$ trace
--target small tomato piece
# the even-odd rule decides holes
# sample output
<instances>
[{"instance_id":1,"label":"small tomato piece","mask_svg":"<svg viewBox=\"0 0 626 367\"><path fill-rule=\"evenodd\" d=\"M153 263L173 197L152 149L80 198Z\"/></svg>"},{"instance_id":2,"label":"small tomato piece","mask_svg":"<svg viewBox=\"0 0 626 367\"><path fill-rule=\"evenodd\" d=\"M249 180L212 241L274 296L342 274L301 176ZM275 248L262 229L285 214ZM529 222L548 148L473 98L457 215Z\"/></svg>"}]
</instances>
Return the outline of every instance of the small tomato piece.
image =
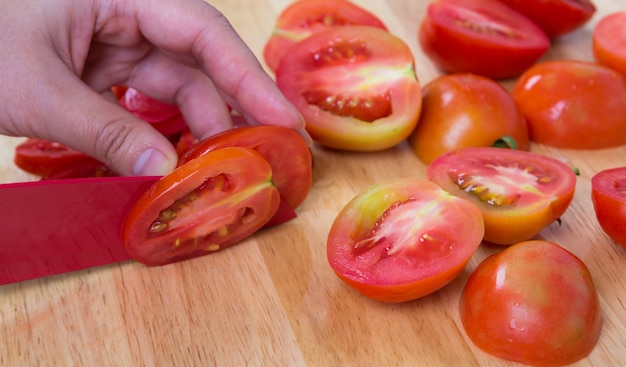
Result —
<instances>
[{"instance_id":1,"label":"small tomato piece","mask_svg":"<svg viewBox=\"0 0 626 367\"><path fill-rule=\"evenodd\" d=\"M527 119L531 140L543 144L564 149L602 149L626 144L626 78L614 70L595 63L572 60L560 60L543 62L535 65L522 74L513 87L512 94L518 106Z\"/></svg>"},{"instance_id":2,"label":"small tomato piece","mask_svg":"<svg viewBox=\"0 0 626 367\"><path fill-rule=\"evenodd\" d=\"M460 304L460 315L464 329L474 344L484 351L497 357L535 366L565 366L586 357L595 347L601 330L602 320L599 299L589 270L579 258L555 243L537 240L518 243L483 260L470 276L462 293Z\"/></svg>"},{"instance_id":3,"label":"small tomato piece","mask_svg":"<svg viewBox=\"0 0 626 367\"><path fill-rule=\"evenodd\" d=\"M480 244L484 231L482 217L478 208L469 202L448 194L432 182L416 179L395 179L371 186L353 198L338 214L331 227L327 242L327 255L330 266L345 283L365 296L375 300L387 302L404 302L428 295L443 287L457 277Z\"/></svg>"},{"instance_id":4,"label":"small tomato piece","mask_svg":"<svg viewBox=\"0 0 626 367\"><path fill-rule=\"evenodd\" d=\"M549 39L541 29L521 14L496 0L437 0L430 3L418 31L419 43L425 54L439 67L447 72L470 72L494 78L507 78L519 75L538 60L550 47Z\"/></svg>"},{"instance_id":5,"label":"small tomato piece","mask_svg":"<svg viewBox=\"0 0 626 367\"><path fill-rule=\"evenodd\" d=\"M405 140L417 124L421 108L421 89L415 71L412 51L404 41L379 28L364 26L344 26L331 28L318 32L292 46L282 60L276 75L277 85L304 117L307 130L315 141L324 146L343 150L362 151L375 151L390 148Z\"/></svg>"},{"instance_id":6,"label":"small tomato piece","mask_svg":"<svg viewBox=\"0 0 626 367\"><path fill-rule=\"evenodd\" d=\"M147 265L161 265L212 253L234 245L263 227L275 213L280 203L280 196L272 181L272 170L268 162L256 151L243 147L227 147L201 155L179 167L155 183L137 200L128 213L122 228L122 240L130 257Z\"/></svg>"},{"instance_id":7,"label":"small tomato piece","mask_svg":"<svg viewBox=\"0 0 626 367\"><path fill-rule=\"evenodd\" d=\"M444 154L433 161L428 167L427 172L428 178L452 194L470 201L480 208L485 222L485 240L494 244L507 245L530 239L562 216L572 201L575 189L576 179L573 169L557 159L525 151L487 147L472 147Z\"/></svg>"},{"instance_id":8,"label":"small tomato piece","mask_svg":"<svg viewBox=\"0 0 626 367\"><path fill-rule=\"evenodd\" d=\"M499 145L502 141L511 141L514 149L529 150L528 128L524 117L517 107L510 93L494 80L479 75L468 73L456 73L438 77L427 84L422 90L422 112L417 126L409 138L409 142L414 152L421 161L428 164L440 155L454 150L470 147Z\"/></svg>"},{"instance_id":9,"label":"small tomato piece","mask_svg":"<svg viewBox=\"0 0 626 367\"><path fill-rule=\"evenodd\" d=\"M626 77L626 11L622 11L608 14L598 22L594 28L592 37L593 43L593 53L597 62L617 71Z\"/></svg>"},{"instance_id":10,"label":"small tomato piece","mask_svg":"<svg viewBox=\"0 0 626 367\"><path fill-rule=\"evenodd\" d=\"M592 189L592 201L594 206L594 210L599 224L604 232L616 243L626 248L626 167L620 167L604 170L599 172L593 176L591 181Z\"/></svg>"}]
</instances>

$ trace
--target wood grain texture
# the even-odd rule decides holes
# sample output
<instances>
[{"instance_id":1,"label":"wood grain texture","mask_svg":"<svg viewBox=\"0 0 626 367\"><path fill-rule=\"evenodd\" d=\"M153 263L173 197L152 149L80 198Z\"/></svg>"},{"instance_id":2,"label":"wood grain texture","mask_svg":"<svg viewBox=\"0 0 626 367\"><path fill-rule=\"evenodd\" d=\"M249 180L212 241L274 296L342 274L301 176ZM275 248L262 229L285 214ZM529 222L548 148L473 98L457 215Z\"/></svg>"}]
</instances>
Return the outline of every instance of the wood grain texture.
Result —
<instances>
[{"instance_id":1,"label":"wood grain texture","mask_svg":"<svg viewBox=\"0 0 626 367\"><path fill-rule=\"evenodd\" d=\"M309 197L299 209L297 220L260 232L229 250L177 264L155 268L129 262L0 287L0 366L200 366L516 366L486 354L475 347L465 335L458 314L459 295L467 278L480 261L497 249L481 246L461 276L439 292L419 300L402 304L384 304L366 299L345 286L330 269L326 260L325 240L332 221L343 205L364 188L383 179L404 176L425 177L425 166L415 158L406 144L381 153L339 153L314 147L314 183ZM555 223L542 232L539 237L561 244L581 258L588 265L600 295L604 322L601 337L594 351L576 366L626 366L626 284L623 275L626 264L626 251L613 244L598 227L590 197L590 177L603 168L626 165L626 147L594 151L561 150L534 144L531 150L564 159L581 170L575 197L560 226ZM390 31L404 39L414 51L419 78L423 84L441 74L420 51L415 34L428 2L400 0L354 0L377 15L389 26ZM278 15L290 0L218 0L211 2L224 13L258 57ZM545 59L569 58L591 60L591 31L596 22L608 13L626 8L626 0L596 0L598 12L585 27L555 41ZM9 182L33 179L12 165L13 149L20 139L0 137L0 180Z\"/></svg>"}]
</instances>

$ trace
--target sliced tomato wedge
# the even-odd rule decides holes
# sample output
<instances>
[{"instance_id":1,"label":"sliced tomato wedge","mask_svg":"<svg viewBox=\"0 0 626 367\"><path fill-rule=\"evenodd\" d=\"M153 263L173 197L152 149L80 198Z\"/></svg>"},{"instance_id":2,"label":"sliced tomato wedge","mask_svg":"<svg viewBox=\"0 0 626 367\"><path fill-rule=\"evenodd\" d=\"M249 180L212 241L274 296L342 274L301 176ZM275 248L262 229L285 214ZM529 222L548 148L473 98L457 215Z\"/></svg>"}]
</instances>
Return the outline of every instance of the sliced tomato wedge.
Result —
<instances>
[{"instance_id":1,"label":"sliced tomato wedge","mask_svg":"<svg viewBox=\"0 0 626 367\"><path fill-rule=\"evenodd\" d=\"M427 11L418 31L419 42L424 53L439 67L447 72L470 72L493 78L507 78L517 76L537 61L549 49L550 43L549 39L541 29L521 14L496 0L436 0L429 4Z\"/></svg>"},{"instance_id":2,"label":"sliced tomato wedge","mask_svg":"<svg viewBox=\"0 0 626 367\"><path fill-rule=\"evenodd\" d=\"M576 182L576 177L573 169L557 159L529 152L502 148L481 147L463 149L445 154L434 160L427 169L428 178L438 184L446 191L472 202L480 208L485 222L485 240L494 244L507 245L531 239L547 226L559 219L565 212L573 198Z\"/></svg>"},{"instance_id":3,"label":"sliced tomato wedge","mask_svg":"<svg viewBox=\"0 0 626 367\"><path fill-rule=\"evenodd\" d=\"M281 62L276 77L277 86L304 116L307 130L316 142L327 147L345 150L362 151L375 151L392 147L405 140L416 126L421 109L421 90L415 71L412 51L404 41L379 28L364 26L344 26L331 28L318 32L292 46Z\"/></svg>"},{"instance_id":4,"label":"sliced tomato wedge","mask_svg":"<svg viewBox=\"0 0 626 367\"><path fill-rule=\"evenodd\" d=\"M179 167L155 183L130 209L122 228L122 240L130 257L147 265L162 265L216 252L234 245L263 227L275 213L279 205L280 195L272 182L272 169L268 162L258 153L250 148L238 147L228 147L203 154Z\"/></svg>"},{"instance_id":5,"label":"sliced tomato wedge","mask_svg":"<svg viewBox=\"0 0 626 367\"><path fill-rule=\"evenodd\" d=\"M478 208L470 202L451 195L433 183L426 180L408 178L385 181L367 188L348 202L334 220L327 239L327 258L332 269L345 283L366 297L385 302L403 302L426 296L445 286L458 276L482 241L484 230L482 215Z\"/></svg>"},{"instance_id":6,"label":"sliced tomato wedge","mask_svg":"<svg viewBox=\"0 0 626 367\"><path fill-rule=\"evenodd\" d=\"M118 100L120 106L132 113L138 118L151 124L164 135L168 135L178 133L184 131L187 127L186 123L183 118L180 110L177 106L165 103L148 96L134 88L126 88L118 91L117 94L123 93Z\"/></svg>"},{"instance_id":7,"label":"sliced tomato wedge","mask_svg":"<svg viewBox=\"0 0 626 367\"><path fill-rule=\"evenodd\" d=\"M592 37L593 43L593 51L596 61L618 72L622 75L626 77L626 10L615 12L603 17L595 26Z\"/></svg>"},{"instance_id":8,"label":"sliced tomato wedge","mask_svg":"<svg viewBox=\"0 0 626 367\"><path fill-rule=\"evenodd\" d=\"M613 241L621 246L626 248L626 166L601 171L594 175L591 180L592 190L592 199L597 220L602 229Z\"/></svg>"},{"instance_id":9,"label":"sliced tomato wedge","mask_svg":"<svg viewBox=\"0 0 626 367\"><path fill-rule=\"evenodd\" d=\"M350 25L366 25L388 30L378 17L368 11L353 3L345 0L300 0L292 3L280 13L271 36L264 48L263 56L266 63L272 71L276 71L280 61L290 46L316 32L331 27Z\"/></svg>"}]
</instances>

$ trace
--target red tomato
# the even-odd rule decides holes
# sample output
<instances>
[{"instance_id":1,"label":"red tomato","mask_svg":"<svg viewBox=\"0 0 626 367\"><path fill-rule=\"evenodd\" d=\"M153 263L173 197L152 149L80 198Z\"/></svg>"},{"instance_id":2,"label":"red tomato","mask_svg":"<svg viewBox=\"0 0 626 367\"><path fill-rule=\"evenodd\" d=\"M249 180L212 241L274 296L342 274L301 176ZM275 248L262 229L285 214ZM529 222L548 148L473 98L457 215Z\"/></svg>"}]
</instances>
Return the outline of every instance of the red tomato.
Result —
<instances>
[{"instance_id":1,"label":"red tomato","mask_svg":"<svg viewBox=\"0 0 626 367\"><path fill-rule=\"evenodd\" d=\"M602 171L593 176L591 181L592 189L592 199L596 216L599 223L603 231L616 243L626 248L626 167L619 167Z\"/></svg>"},{"instance_id":2,"label":"red tomato","mask_svg":"<svg viewBox=\"0 0 626 367\"><path fill-rule=\"evenodd\" d=\"M165 103L152 98L133 88L126 88L119 99L119 104L138 118L151 124L164 135L168 135L180 132L187 127L180 110L177 106ZM118 94L121 92L115 92Z\"/></svg>"},{"instance_id":3,"label":"red tomato","mask_svg":"<svg viewBox=\"0 0 626 367\"><path fill-rule=\"evenodd\" d=\"M614 70L594 63L571 60L542 62L528 69L516 82L512 91L512 95L528 122L530 139L539 143L566 149L596 149L612 147L626 144L626 79Z\"/></svg>"},{"instance_id":4,"label":"red tomato","mask_svg":"<svg viewBox=\"0 0 626 367\"><path fill-rule=\"evenodd\" d=\"M378 28L363 26L346 26L330 28L316 33L292 46L284 57L277 72L276 82L281 90L303 115L306 122L306 128L314 140L320 144L332 148L357 151L374 151L389 148L398 144L407 138L417 123L421 108L421 89L415 72L413 54L404 41Z\"/></svg>"},{"instance_id":5,"label":"red tomato","mask_svg":"<svg viewBox=\"0 0 626 367\"><path fill-rule=\"evenodd\" d=\"M494 78L506 78L519 75L538 60L549 48L549 39L542 30L522 15L496 0L437 0L430 4L418 32L420 45L425 54L439 67L448 72L470 72Z\"/></svg>"},{"instance_id":6,"label":"red tomato","mask_svg":"<svg viewBox=\"0 0 626 367\"><path fill-rule=\"evenodd\" d=\"M596 61L619 72L626 77L626 11L622 11L607 15L598 22L594 28L592 37L593 43L593 51Z\"/></svg>"},{"instance_id":7,"label":"red tomato","mask_svg":"<svg viewBox=\"0 0 626 367\"><path fill-rule=\"evenodd\" d=\"M600 333L602 321L598 296L589 271L584 263L573 254L556 244L545 241L528 241L516 244L484 260L470 276L463 291L460 304L460 315L465 331L474 344L486 352L501 358L535 366L564 366L579 360L588 355L596 344Z\"/></svg>"},{"instance_id":8,"label":"red tomato","mask_svg":"<svg viewBox=\"0 0 626 367\"><path fill-rule=\"evenodd\" d=\"M499 0L507 5L523 14L540 27L549 37L554 38L572 31L580 27L584 24L595 14L596 8L594 4L588 0Z\"/></svg>"},{"instance_id":9,"label":"red tomato","mask_svg":"<svg viewBox=\"0 0 626 367\"><path fill-rule=\"evenodd\" d=\"M331 227L327 242L327 256L331 267L345 283L367 297L384 302L403 302L429 295L454 280L463 269L481 242L484 230L481 214L477 207L469 202L450 195L431 182L424 180L406 178L387 181L370 187L357 195L338 214Z\"/></svg>"},{"instance_id":10,"label":"red tomato","mask_svg":"<svg viewBox=\"0 0 626 367\"><path fill-rule=\"evenodd\" d=\"M266 63L272 71L276 71L280 61L290 46L316 32L332 27L350 25L367 25L387 30L386 26L373 14L349 1L339 0L300 0L294 2L282 11L277 20L272 35L265 46L263 54Z\"/></svg>"},{"instance_id":11,"label":"red tomato","mask_svg":"<svg viewBox=\"0 0 626 367\"><path fill-rule=\"evenodd\" d=\"M259 229L273 216L279 206L280 195L272 183L272 168L261 155L250 148L238 147L228 147L204 154L179 167L155 183L130 209L122 228L122 241L131 258L148 265L161 265L212 253L234 245Z\"/></svg>"},{"instance_id":12,"label":"red tomato","mask_svg":"<svg viewBox=\"0 0 626 367\"><path fill-rule=\"evenodd\" d=\"M297 208L305 199L309 193L312 182L312 158L309 148L302 138L294 131L288 128L273 126L249 126L228 130L208 138L198 143L180 157L179 166L199 156L208 152L227 147L238 146L254 149L266 159L272 168L273 174L272 181L280 193L282 199L293 209Z\"/></svg>"},{"instance_id":13,"label":"red tomato","mask_svg":"<svg viewBox=\"0 0 626 367\"><path fill-rule=\"evenodd\" d=\"M92 177L96 175L96 171L90 169L96 167L105 167L104 164L89 156L79 151L73 149L63 144L42 139L34 138L29 138L17 146L14 157L14 163L23 170L32 174L47 178L82 177ZM84 172L77 176L78 171ZM75 172L70 175L70 171Z\"/></svg>"},{"instance_id":14,"label":"red tomato","mask_svg":"<svg viewBox=\"0 0 626 367\"><path fill-rule=\"evenodd\" d=\"M422 111L418 125L409 138L409 142L414 152L421 161L427 164L442 154L462 148L478 146L503 146L524 150L529 150L528 128L524 117L518 109L510 93L494 80L474 74L464 73L456 73L442 76L431 81L422 90Z\"/></svg>"},{"instance_id":15,"label":"red tomato","mask_svg":"<svg viewBox=\"0 0 626 367\"><path fill-rule=\"evenodd\" d=\"M427 169L428 178L441 186L444 190L472 202L478 206L483 214L485 225L485 240L495 244L508 245L521 241L530 239L563 215L573 198L576 182L576 177L573 170L562 162L553 158L519 150L486 147L463 149L445 154L434 160Z\"/></svg>"}]
</instances>

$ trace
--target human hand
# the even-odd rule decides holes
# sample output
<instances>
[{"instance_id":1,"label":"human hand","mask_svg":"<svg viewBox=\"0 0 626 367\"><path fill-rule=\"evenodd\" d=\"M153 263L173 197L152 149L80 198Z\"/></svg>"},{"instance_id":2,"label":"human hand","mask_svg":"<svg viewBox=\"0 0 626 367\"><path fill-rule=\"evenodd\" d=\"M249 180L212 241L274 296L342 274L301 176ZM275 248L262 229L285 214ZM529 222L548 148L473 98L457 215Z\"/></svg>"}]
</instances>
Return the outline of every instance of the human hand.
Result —
<instances>
[{"instance_id":1,"label":"human hand","mask_svg":"<svg viewBox=\"0 0 626 367\"><path fill-rule=\"evenodd\" d=\"M122 175L163 175L175 167L177 156L173 147L164 136L116 104L111 95L110 87L116 85L131 86L157 99L179 105L185 119L194 135L201 139L231 127L232 123L226 104L238 111L252 124L280 125L303 131L304 123L300 115L284 97L247 47L220 12L202 0L117 0L71 0L41 1L5 0L0 17L3 33L0 39L0 81L0 134L36 137L56 141L93 156Z\"/></svg>"}]
</instances>

